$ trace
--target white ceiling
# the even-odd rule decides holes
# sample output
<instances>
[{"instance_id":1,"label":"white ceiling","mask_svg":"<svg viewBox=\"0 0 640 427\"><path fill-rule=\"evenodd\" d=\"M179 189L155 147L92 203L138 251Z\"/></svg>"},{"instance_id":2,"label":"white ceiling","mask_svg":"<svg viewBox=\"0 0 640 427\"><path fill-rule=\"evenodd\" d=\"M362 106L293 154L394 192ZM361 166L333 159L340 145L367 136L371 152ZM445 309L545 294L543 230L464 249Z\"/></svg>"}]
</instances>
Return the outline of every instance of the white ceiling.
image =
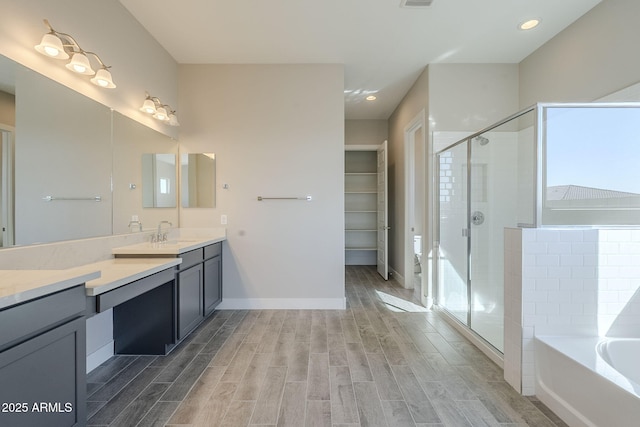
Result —
<instances>
[{"instance_id":1,"label":"white ceiling","mask_svg":"<svg viewBox=\"0 0 640 427\"><path fill-rule=\"evenodd\" d=\"M119 0L135 17L180 64L233 63L241 64L264 63L339 63L345 65L345 114L348 119L387 119L428 63L518 63L597 4L601 0L434 0L431 6L419 9L399 8L400 0L131 0ZM517 28L519 23L531 17L542 17L542 25L525 33ZM368 93L375 93L378 100L371 102L363 100Z\"/></svg>"}]
</instances>

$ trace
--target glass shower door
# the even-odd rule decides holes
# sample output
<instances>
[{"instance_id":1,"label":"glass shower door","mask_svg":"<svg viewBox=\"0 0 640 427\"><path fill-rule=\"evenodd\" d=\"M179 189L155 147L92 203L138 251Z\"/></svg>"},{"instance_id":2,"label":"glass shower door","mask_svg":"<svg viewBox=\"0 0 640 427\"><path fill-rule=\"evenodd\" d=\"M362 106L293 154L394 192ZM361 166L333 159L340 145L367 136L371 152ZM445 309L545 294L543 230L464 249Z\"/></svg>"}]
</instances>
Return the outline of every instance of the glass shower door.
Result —
<instances>
[{"instance_id":1,"label":"glass shower door","mask_svg":"<svg viewBox=\"0 0 640 427\"><path fill-rule=\"evenodd\" d=\"M468 324L468 309L469 305L468 284L468 234L467 167L468 161L467 144L466 142L453 147L438 155L439 183L439 217L438 234L439 238L438 253L438 304L464 323Z\"/></svg>"},{"instance_id":2,"label":"glass shower door","mask_svg":"<svg viewBox=\"0 0 640 427\"><path fill-rule=\"evenodd\" d=\"M479 135L471 140L470 205L469 213L470 217L470 328L501 352L504 347L504 334L503 249L503 231L505 226L513 226L515 221L511 211L509 198L516 196L514 184L518 182L513 175L516 169L514 163L517 158L512 151L517 149L517 144L512 143L508 133L496 133Z\"/></svg>"}]
</instances>

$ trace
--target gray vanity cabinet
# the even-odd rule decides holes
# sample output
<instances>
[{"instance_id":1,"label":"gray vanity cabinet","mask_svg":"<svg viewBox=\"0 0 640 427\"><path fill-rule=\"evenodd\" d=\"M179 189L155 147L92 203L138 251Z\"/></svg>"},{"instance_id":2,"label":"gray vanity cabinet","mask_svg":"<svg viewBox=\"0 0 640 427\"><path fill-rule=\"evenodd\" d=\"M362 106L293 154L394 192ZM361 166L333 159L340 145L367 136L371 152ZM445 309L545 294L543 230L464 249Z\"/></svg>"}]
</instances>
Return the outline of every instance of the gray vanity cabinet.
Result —
<instances>
[{"instance_id":1,"label":"gray vanity cabinet","mask_svg":"<svg viewBox=\"0 0 640 427\"><path fill-rule=\"evenodd\" d=\"M222 300L222 256L221 243L216 243L195 250L180 254L183 261L177 268L178 304L178 340L183 339L206 317L213 312L215 308Z\"/></svg>"},{"instance_id":2,"label":"gray vanity cabinet","mask_svg":"<svg viewBox=\"0 0 640 427\"><path fill-rule=\"evenodd\" d=\"M204 289L204 315L207 316L212 313L217 306L222 300L222 261L221 242L205 247L204 276L203 291Z\"/></svg>"},{"instance_id":3,"label":"gray vanity cabinet","mask_svg":"<svg viewBox=\"0 0 640 427\"><path fill-rule=\"evenodd\" d=\"M85 288L81 285L1 310L0 317L0 366L0 425L5 426L53 427L82 426L86 425L86 353L86 334L84 314L85 306Z\"/></svg>"},{"instance_id":4,"label":"gray vanity cabinet","mask_svg":"<svg viewBox=\"0 0 640 427\"><path fill-rule=\"evenodd\" d=\"M182 339L188 335L203 319L203 307L202 303L203 297L203 269L202 262L184 270L178 271L178 340Z\"/></svg>"}]
</instances>

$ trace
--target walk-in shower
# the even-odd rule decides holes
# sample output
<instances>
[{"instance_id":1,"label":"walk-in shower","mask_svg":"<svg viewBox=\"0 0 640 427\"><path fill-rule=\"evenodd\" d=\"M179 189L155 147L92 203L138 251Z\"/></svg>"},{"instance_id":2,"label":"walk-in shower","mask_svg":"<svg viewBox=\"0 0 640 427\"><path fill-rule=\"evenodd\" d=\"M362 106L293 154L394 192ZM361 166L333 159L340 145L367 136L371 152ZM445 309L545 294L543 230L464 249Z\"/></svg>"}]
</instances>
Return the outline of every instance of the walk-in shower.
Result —
<instances>
[{"instance_id":1,"label":"walk-in shower","mask_svg":"<svg viewBox=\"0 0 640 427\"><path fill-rule=\"evenodd\" d=\"M640 159L639 136L640 104L539 104L516 114L480 132L469 136L436 152L436 203L434 252L435 256L436 305L479 336L501 353L505 352L505 319L523 319L521 306L517 312L505 298L504 236L506 228L637 226L640 221L640 187L637 169ZM576 254L548 254L540 247L539 268L555 272L562 261L570 262ZM525 301L525 308L538 307L534 295L525 295L522 289L508 289L507 297ZM520 265L515 267L526 272L536 266ZM540 287L554 284L540 282ZM438 135L447 141L448 135ZM615 149L604 149L604 144Z\"/></svg>"},{"instance_id":2,"label":"walk-in shower","mask_svg":"<svg viewBox=\"0 0 640 427\"><path fill-rule=\"evenodd\" d=\"M504 290L503 231L505 227L516 227L520 224L533 221L533 164L534 152L533 111L526 115L518 115L479 134L473 135L437 153L436 165L438 178L437 257L438 305L476 333L501 353L504 349Z\"/></svg>"}]
</instances>

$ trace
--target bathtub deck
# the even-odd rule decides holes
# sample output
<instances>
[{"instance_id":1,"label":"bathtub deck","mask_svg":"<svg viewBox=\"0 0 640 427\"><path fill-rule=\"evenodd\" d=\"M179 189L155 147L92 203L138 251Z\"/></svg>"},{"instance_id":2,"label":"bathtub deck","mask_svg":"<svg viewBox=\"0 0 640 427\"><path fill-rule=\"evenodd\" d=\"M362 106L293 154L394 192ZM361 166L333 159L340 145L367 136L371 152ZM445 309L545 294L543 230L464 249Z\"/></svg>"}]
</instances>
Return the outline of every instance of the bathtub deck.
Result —
<instances>
[{"instance_id":1,"label":"bathtub deck","mask_svg":"<svg viewBox=\"0 0 640 427\"><path fill-rule=\"evenodd\" d=\"M535 341L536 373L536 392L542 402L555 411L571 425L580 426L625 427L636 425L640 415L640 399L631 382L625 378L598 355L596 348L601 339L596 337L546 336L536 336Z\"/></svg>"}]
</instances>

